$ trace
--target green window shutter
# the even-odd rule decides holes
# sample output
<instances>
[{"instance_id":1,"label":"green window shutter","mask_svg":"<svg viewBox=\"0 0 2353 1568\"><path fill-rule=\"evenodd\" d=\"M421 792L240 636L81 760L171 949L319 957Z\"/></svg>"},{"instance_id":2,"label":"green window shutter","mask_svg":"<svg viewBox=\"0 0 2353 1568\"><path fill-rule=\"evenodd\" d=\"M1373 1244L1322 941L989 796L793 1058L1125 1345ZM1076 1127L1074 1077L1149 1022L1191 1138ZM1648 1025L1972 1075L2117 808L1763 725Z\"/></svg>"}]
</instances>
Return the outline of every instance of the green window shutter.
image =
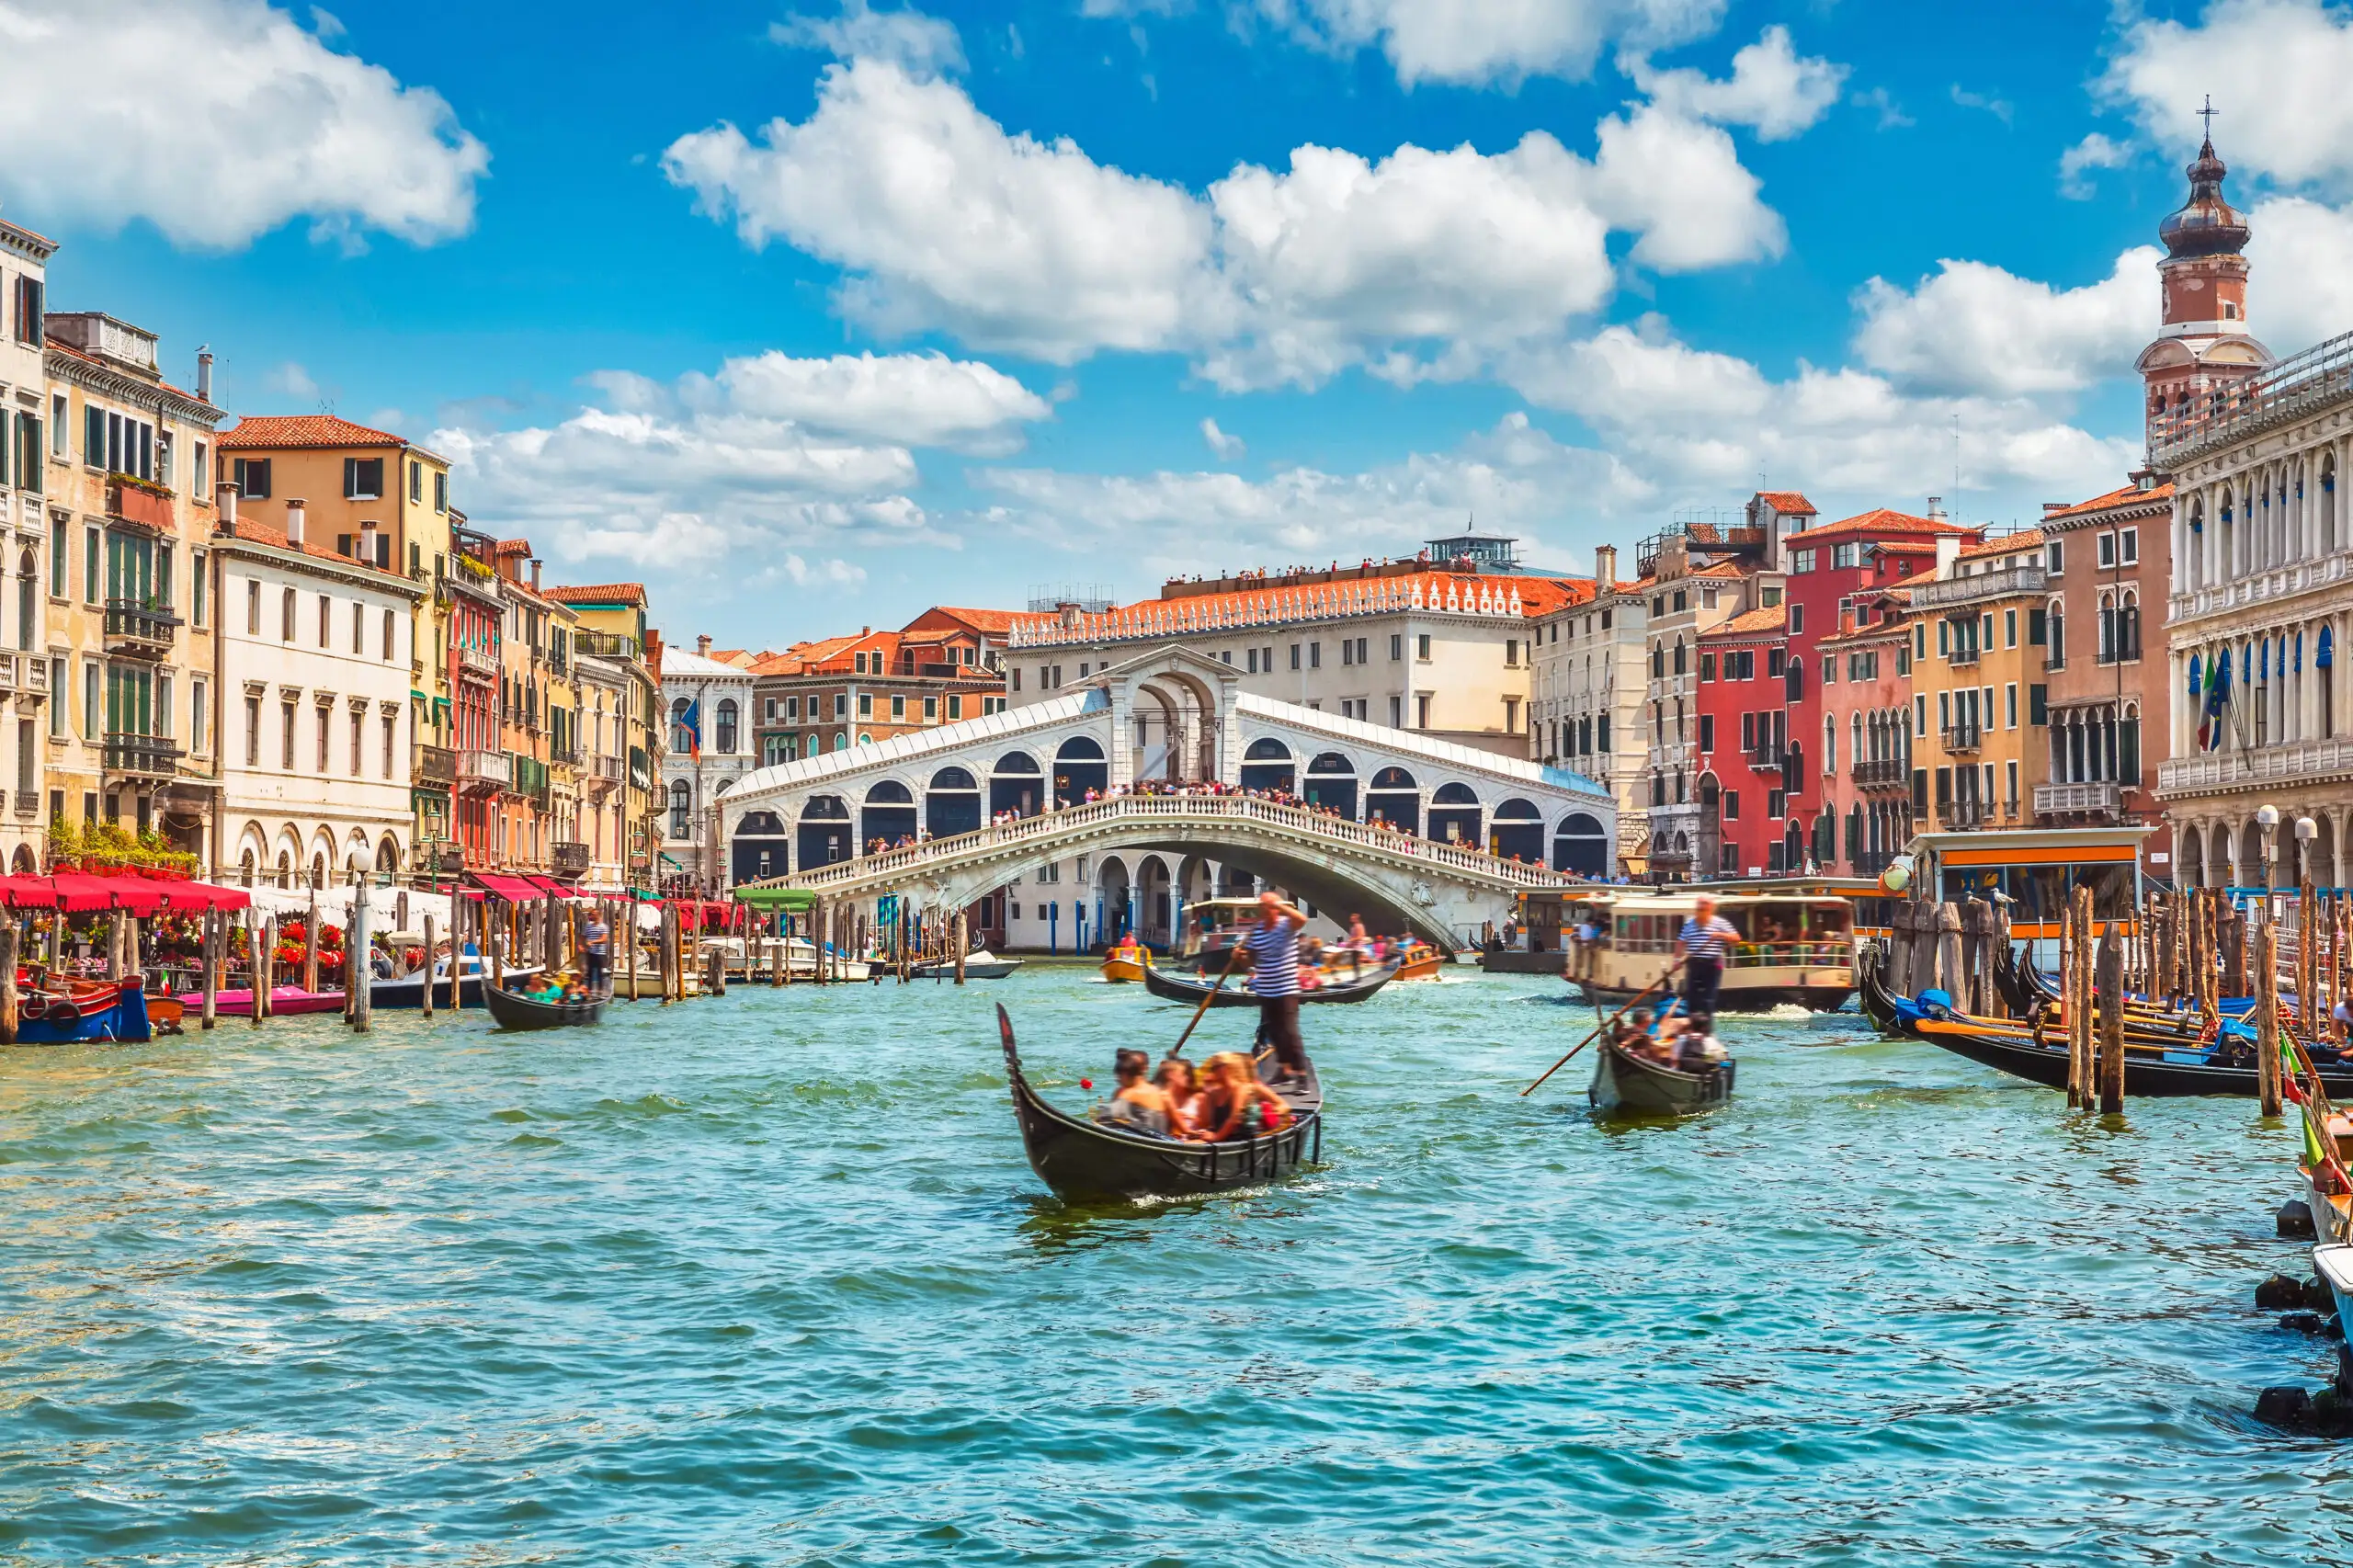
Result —
<instances>
[{"instance_id":1,"label":"green window shutter","mask_svg":"<svg viewBox=\"0 0 2353 1568\"><path fill-rule=\"evenodd\" d=\"M97 406L85 404L85 462L89 465L101 467L105 465L106 443L106 423L104 411Z\"/></svg>"},{"instance_id":2,"label":"green window shutter","mask_svg":"<svg viewBox=\"0 0 2353 1568\"><path fill-rule=\"evenodd\" d=\"M2048 724L2047 698L2047 685L2034 684L2029 687L2029 725L2043 726Z\"/></svg>"}]
</instances>

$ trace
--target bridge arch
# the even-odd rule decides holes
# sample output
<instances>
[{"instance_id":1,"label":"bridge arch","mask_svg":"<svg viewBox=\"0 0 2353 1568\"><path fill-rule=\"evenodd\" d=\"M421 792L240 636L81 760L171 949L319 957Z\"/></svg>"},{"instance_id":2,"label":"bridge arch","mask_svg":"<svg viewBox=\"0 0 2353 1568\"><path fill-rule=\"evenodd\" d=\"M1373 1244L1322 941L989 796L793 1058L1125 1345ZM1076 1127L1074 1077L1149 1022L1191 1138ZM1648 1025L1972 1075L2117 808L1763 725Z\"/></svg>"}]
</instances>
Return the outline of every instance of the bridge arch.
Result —
<instances>
[{"instance_id":1,"label":"bridge arch","mask_svg":"<svg viewBox=\"0 0 2353 1568\"><path fill-rule=\"evenodd\" d=\"M959 766L950 766L935 770L924 792L925 830L933 837L947 837L976 830L982 824L981 794L978 780L968 768Z\"/></svg>"},{"instance_id":2,"label":"bridge arch","mask_svg":"<svg viewBox=\"0 0 2353 1568\"><path fill-rule=\"evenodd\" d=\"M799 867L805 871L852 858L851 824L847 806L837 794L813 795L804 803L798 826L795 846Z\"/></svg>"},{"instance_id":3,"label":"bridge arch","mask_svg":"<svg viewBox=\"0 0 2353 1568\"><path fill-rule=\"evenodd\" d=\"M1108 791L1108 766L1102 744L1090 735L1075 735L1062 742L1055 754L1053 800L1058 806L1084 801L1090 790L1100 795Z\"/></svg>"},{"instance_id":4,"label":"bridge arch","mask_svg":"<svg viewBox=\"0 0 2353 1568\"><path fill-rule=\"evenodd\" d=\"M1436 841L1475 846L1481 843L1483 809L1475 790L1459 781L1440 785L1430 797L1427 836Z\"/></svg>"},{"instance_id":5,"label":"bridge arch","mask_svg":"<svg viewBox=\"0 0 2353 1568\"><path fill-rule=\"evenodd\" d=\"M1297 766L1295 755L1285 742L1271 736L1262 736L1250 742L1245 750L1240 768L1240 786L1245 790L1297 792Z\"/></svg>"},{"instance_id":6,"label":"bridge arch","mask_svg":"<svg viewBox=\"0 0 2353 1568\"><path fill-rule=\"evenodd\" d=\"M1603 824L1594 813L1579 811L1566 813L1555 827L1552 865L1556 869L1596 878L1608 875L1608 842Z\"/></svg>"},{"instance_id":7,"label":"bridge arch","mask_svg":"<svg viewBox=\"0 0 2353 1568\"><path fill-rule=\"evenodd\" d=\"M1501 858L1518 859L1532 864L1544 863L1544 829L1542 818L1534 803L1522 797L1511 797L1497 806L1491 820L1488 850Z\"/></svg>"},{"instance_id":8,"label":"bridge arch","mask_svg":"<svg viewBox=\"0 0 2353 1568\"><path fill-rule=\"evenodd\" d=\"M874 782L866 792L860 822L860 842L870 846L878 840L886 846L914 835L918 816L913 794L906 784L896 778L886 778Z\"/></svg>"},{"instance_id":9,"label":"bridge arch","mask_svg":"<svg viewBox=\"0 0 2353 1568\"><path fill-rule=\"evenodd\" d=\"M1036 758L1025 751L1017 750L1001 755L993 765L990 778L989 808L992 816L1006 812L1023 816L1034 815L1044 808L1044 777Z\"/></svg>"},{"instance_id":10,"label":"bridge arch","mask_svg":"<svg viewBox=\"0 0 2353 1568\"><path fill-rule=\"evenodd\" d=\"M730 844L730 865L734 880L740 882L758 878L787 874L790 868L790 839L784 821L775 812L765 809L747 812L738 824Z\"/></svg>"},{"instance_id":11,"label":"bridge arch","mask_svg":"<svg viewBox=\"0 0 2353 1568\"><path fill-rule=\"evenodd\" d=\"M1377 770L1370 781L1365 799L1366 821L1379 820L1406 832L1418 834L1421 830L1421 793L1414 775L1404 767L1392 766Z\"/></svg>"},{"instance_id":12,"label":"bridge arch","mask_svg":"<svg viewBox=\"0 0 2353 1568\"><path fill-rule=\"evenodd\" d=\"M1336 751L1324 751L1313 758L1307 767L1305 788L1301 793L1307 802L1352 820L1358 820L1358 766L1352 757Z\"/></svg>"}]
</instances>

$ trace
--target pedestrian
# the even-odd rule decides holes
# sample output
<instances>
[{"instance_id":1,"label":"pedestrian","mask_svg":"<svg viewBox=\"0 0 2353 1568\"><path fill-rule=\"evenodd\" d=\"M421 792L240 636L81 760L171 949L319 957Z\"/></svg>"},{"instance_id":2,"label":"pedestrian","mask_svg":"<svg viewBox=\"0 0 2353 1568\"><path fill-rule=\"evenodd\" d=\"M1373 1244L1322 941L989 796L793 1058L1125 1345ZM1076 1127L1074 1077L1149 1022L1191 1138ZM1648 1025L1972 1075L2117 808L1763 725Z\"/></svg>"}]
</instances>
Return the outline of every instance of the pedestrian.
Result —
<instances>
[{"instance_id":1,"label":"pedestrian","mask_svg":"<svg viewBox=\"0 0 2353 1568\"><path fill-rule=\"evenodd\" d=\"M582 946L585 958L586 984L591 995L602 995L606 992L608 969L608 927L592 907L582 928Z\"/></svg>"},{"instance_id":2,"label":"pedestrian","mask_svg":"<svg viewBox=\"0 0 2353 1568\"><path fill-rule=\"evenodd\" d=\"M1693 915L1683 925L1674 947L1674 958L1684 964L1683 995L1686 1013L1714 1016L1724 956L1739 939L1738 929L1717 914L1716 900L1704 892L1697 898Z\"/></svg>"},{"instance_id":3,"label":"pedestrian","mask_svg":"<svg viewBox=\"0 0 2353 1568\"><path fill-rule=\"evenodd\" d=\"M1308 1065L1299 1026L1300 989L1298 971L1299 933L1308 918L1270 889L1259 894L1258 919L1238 947L1247 950L1254 965L1251 988L1260 1002L1259 1038L1274 1048L1284 1078L1304 1077Z\"/></svg>"}]
</instances>

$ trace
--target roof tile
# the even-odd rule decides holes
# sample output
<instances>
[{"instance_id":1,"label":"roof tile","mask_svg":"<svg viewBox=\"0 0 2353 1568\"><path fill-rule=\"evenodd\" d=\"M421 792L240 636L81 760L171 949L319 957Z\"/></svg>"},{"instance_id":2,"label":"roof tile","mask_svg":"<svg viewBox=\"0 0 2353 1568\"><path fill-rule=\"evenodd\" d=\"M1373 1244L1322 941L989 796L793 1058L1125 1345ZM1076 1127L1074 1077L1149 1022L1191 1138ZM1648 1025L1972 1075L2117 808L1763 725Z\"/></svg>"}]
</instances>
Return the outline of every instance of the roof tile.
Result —
<instances>
[{"instance_id":1,"label":"roof tile","mask_svg":"<svg viewBox=\"0 0 2353 1568\"><path fill-rule=\"evenodd\" d=\"M238 425L219 434L216 446L222 450L265 449L319 449L353 446L406 446L405 438L324 414L285 416L244 416Z\"/></svg>"}]
</instances>

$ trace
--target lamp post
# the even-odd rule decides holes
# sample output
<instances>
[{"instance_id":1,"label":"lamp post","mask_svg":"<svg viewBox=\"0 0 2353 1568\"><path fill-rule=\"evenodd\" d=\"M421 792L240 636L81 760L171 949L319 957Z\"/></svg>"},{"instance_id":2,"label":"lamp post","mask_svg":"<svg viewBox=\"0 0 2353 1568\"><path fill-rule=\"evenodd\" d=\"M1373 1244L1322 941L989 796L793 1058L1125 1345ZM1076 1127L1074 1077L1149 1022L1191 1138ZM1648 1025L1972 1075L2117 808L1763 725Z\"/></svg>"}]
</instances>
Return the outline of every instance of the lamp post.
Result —
<instances>
[{"instance_id":1,"label":"lamp post","mask_svg":"<svg viewBox=\"0 0 2353 1568\"><path fill-rule=\"evenodd\" d=\"M2274 866L2276 858L2276 833L2279 818L2279 811L2275 806L2267 803L2258 809L2256 819L2262 835L2263 882L2263 920L2269 920L2269 906L2274 880Z\"/></svg>"}]
</instances>

